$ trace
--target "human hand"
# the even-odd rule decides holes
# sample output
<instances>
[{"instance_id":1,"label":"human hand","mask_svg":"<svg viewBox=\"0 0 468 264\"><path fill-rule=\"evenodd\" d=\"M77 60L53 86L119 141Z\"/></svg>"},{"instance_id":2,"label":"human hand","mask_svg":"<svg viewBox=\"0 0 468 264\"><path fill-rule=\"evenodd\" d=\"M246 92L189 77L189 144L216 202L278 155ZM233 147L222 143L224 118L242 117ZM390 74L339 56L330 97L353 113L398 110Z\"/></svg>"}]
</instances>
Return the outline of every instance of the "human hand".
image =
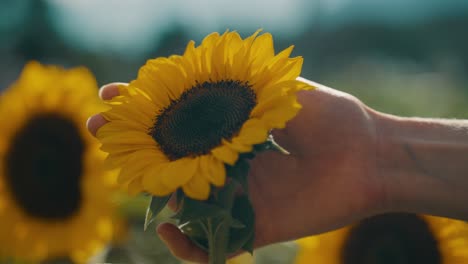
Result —
<instances>
[{"instance_id":1,"label":"human hand","mask_svg":"<svg viewBox=\"0 0 468 264\"><path fill-rule=\"evenodd\" d=\"M267 152L260 154L252 161L249 178L249 193L256 215L256 234L255 248L277 242L289 240L334 229L385 210L385 195L382 181L378 179L376 161L377 137L373 118L374 112L350 95L301 79L318 88L313 91L306 91L298 94L298 100L304 107L295 118L288 123L285 129L273 131L274 139L292 154L286 155L275 152ZM174 225L162 224L158 228L158 233L177 257L191 261L204 262L208 259L206 253L194 245ZM101 88L100 95L104 101L118 95L117 85L113 84ZM88 128L94 134L106 121L100 114L89 118Z\"/></svg>"}]
</instances>

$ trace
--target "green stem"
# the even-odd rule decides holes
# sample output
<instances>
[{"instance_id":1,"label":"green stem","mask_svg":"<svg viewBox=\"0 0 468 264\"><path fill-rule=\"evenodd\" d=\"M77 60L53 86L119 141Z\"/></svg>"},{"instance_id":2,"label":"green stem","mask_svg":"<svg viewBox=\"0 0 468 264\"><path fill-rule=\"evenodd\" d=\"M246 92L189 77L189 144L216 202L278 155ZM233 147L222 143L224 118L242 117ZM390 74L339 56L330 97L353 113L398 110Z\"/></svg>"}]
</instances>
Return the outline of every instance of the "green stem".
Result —
<instances>
[{"instance_id":1,"label":"green stem","mask_svg":"<svg viewBox=\"0 0 468 264\"><path fill-rule=\"evenodd\" d=\"M207 233L209 249L209 264L225 264L227 256L227 248L229 240L229 221L223 217L220 221L216 221L212 218L207 218Z\"/></svg>"}]
</instances>

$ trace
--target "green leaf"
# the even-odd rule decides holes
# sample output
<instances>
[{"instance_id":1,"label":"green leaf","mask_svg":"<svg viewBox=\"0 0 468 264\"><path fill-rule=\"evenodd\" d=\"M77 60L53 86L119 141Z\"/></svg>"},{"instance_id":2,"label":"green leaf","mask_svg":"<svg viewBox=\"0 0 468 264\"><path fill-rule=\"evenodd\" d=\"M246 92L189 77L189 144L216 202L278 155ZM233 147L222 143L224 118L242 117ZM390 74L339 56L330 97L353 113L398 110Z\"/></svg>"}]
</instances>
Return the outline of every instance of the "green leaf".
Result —
<instances>
[{"instance_id":1,"label":"green leaf","mask_svg":"<svg viewBox=\"0 0 468 264\"><path fill-rule=\"evenodd\" d=\"M234 196L235 191L232 191L237 184L231 186L226 184L228 190L220 191L222 195L217 195L216 203L220 204L225 202L220 202L219 199L224 199L223 196L232 193L232 196L235 198L231 210L231 215L227 210L215 205L221 210L217 213L202 214L204 218L198 217L192 218L178 227L189 237L189 239L201 248L209 252L209 240L221 242L224 239L228 239L227 244L227 252L230 254L234 253L241 249L253 252L253 246L255 230L255 218L254 211L247 195L238 196ZM185 217L193 216L186 211L194 209L193 203L206 203L189 199L184 200L182 211L178 213L182 220L181 222L185 221ZM213 204L204 204L211 208L212 209ZM207 231L209 225L211 228L211 232ZM225 230L220 233L214 230ZM185 207L188 203L190 207Z\"/></svg>"},{"instance_id":2,"label":"green leaf","mask_svg":"<svg viewBox=\"0 0 468 264\"><path fill-rule=\"evenodd\" d=\"M191 241L200 248L207 252L209 251L208 240L206 237L207 236L202 237L188 236Z\"/></svg>"},{"instance_id":3,"label":"green leaf","mask_svg":"<svg viewBox=\"0 0 468 264\"><path fill-rule=\"evenodd\" d=\"M265 152L263 151L271 150L271 145L270 143L266 141L266 142L259 144L253 146L253 152L257 154L258 153Z\"/></svg>"},{"instance_id":4,"label":"green leaf","mask_svg":"<svg viewBox=\"0 0 468 264\"><path fill-rule=\"evenodd\" d=\"M171 218L178 219L181 225L190 221L196 221L201 219L215 217L224 214L229 213L224 209L214 204L210 204L206 202L195 200L184 196L181 208L180 207L179 211Z\"/></svg>"},{"instance_id":5,"label":"green leaf","mask_svg":"<svg viewBox=\"0 0 468 264\"><path fill-rule=\"evenodd\" d=\"M253 152L242 153L239 155L239 159L253 159L255 156L255 151L251 151ZM254 147L255 149L255 146Z\"/></svg>"},{"instance_id":6,"label":"green leaf","mask_svg":"<svg viewBox=\"0 0 468 264\"><path fill-rule=\"evenodd\" d=\"M236 181L241 185L244 192L248 194L248 175L250 167L249 162L245 159L239 159L234 166L232 166L226 165L226 169L228 177L230 177Z\"/></svg>"},{"instance_id":7,"label":"green leaf","mask_svg":"<svg viewBox=\"0 0 468 264\"><path fill-rule=\"evenodd\" d=\"M255 235L255 231L253 231L250 236L250 237L247 241L242 247L242 249L248 252L252 255L253 254L254 246Z\"/></svg>"},{"instance_id":8,"label":"green leaf","mask_svg":"<svg viewBox=\"0 0 468 264\"><path fill-rule=\"evenodd\" d=\"M147 228L153 221L159 213L166 205L170 198L170 195L161 197L153 196L150 198L150 202L147 208L144 225L145 232Z\"/></svg>"},{"instance_id":9,"label":"green leaf","mask_svg":"<svg viewBox=\"0 0 468 264\"><path fill-rule=\"evenodd\" d=\"M228 247L228 252L233 253L237 251L242 248L246 249L246 250L252 247L253 243L255 228L255 216L254 211L249 199L247 195L238 196L234 202L234 205L232 209L232 218L236 219L242 223L246 227L242 228L230 228L230 239Z\"/></svg>"},{"instance_id":10,"label":"green leaf","mask_svg":"<svg viewBox=\"0 0 468 264\"><path fill-rule=\"evenodd\" d=\"M239 185L236 181L228 181L225 185L225 186L220 189L217 193L217 198L214 202L220 206L221 207L229 211L230 211L233 205L234 200L235 196L235 192L237 189Z\"/></svg>"}]
</instances>

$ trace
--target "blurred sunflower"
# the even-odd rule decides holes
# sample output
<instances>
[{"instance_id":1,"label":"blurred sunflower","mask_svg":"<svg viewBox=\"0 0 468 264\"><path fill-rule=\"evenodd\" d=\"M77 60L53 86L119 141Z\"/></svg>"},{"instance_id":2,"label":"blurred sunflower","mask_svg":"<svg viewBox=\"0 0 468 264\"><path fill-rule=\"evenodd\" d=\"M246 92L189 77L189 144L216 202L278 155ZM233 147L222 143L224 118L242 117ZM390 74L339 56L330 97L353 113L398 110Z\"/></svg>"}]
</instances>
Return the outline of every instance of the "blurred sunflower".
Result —
<instances>
[{"instance_id":1,"label":"blurred sunflower","mask_svg":"<svg viewBox=\"0 0 468 264\"><path fill-rule=\"evenodd\" d=\"M309 237L298 241L300 248L297 259L295 264L316 263L339 264L406 264L413 263L436 264L468 264L468 223L451 219L402 213L380 215L364 220L355 225L347 227L320 235Z\"/></svg>"},{"instance_id":2,"label":"blurred sunflower","mask_svg":"<svg viewBox=\"0 0 468 264\"><path fill-rule=\"evenodd\" d=\"M235 165L240 153L251 152L254 145L265 142L271 129L284 127L287 121L294 117L302 106L295 100L297 91L313 88L295 79L300 75L303 60L301 57L289 58L292 51L292 46L275 55L272 36L268 33L258 36L258 32L243 40L237 32L215 33L208 35L197 48L192 40L188 45L183 55L150 60L140 70L137 78L126 87L120 86L120 95L109 102L112 108L103 114L109 122L98 130L97 135L103 145L102 149L109 153L108 162L112 167L122 167L118 182L126 185L131 193L148 192L156 196L165 196L180 188L191 198L203 200L208 198L211 184L223 187L226 177L225 164Z\"/></svg>"},{"instance_id":3,"label":"blurred sunflower","mask_svg":"<svg viewBox=\"0 0 468 264\"><path fill-rule=\"evenodd\" d=\"M112 238L112 216L114 215L109 198L113 182L113 174L104 173L102 163L106 155L99 150L99 143L89 135L85 125L88 116L103 110L102 105L97 97L97 85L91 74L86 69L78 68L67 71L56 67L48 67L35 63L29 63L18 80L0 98L0 118L4 120L0 132L0 220L0 255L27 260L38 261L51 258L69 257L77 262L82 262L101 248Z\"/></svg>"}]
</instances>

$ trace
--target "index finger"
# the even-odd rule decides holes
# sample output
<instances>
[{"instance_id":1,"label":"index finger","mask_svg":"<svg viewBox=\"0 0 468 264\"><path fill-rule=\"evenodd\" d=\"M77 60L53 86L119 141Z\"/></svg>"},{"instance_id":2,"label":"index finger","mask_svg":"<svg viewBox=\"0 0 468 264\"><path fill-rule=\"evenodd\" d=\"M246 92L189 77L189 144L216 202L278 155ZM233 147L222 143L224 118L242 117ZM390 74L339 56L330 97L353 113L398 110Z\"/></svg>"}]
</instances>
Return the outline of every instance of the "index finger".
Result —
<instances>
[{"instance_id":1,"label":"index finger","mask_svg":"<svg viewBox=\"0 0 468 264\"><path fill-rule=\"evenodd\" d=\"M121 85L125 85L125 86L129 85L127 83L117 82L112 82L114 83L110 83L103 86L99 89L99 97L103 100L109 100L113 98L114 97L119 95L119 91L118 87Z\"/></svg>"},{"instance_id":2,"label":"index finger","mask_svg":"<svg viewBox=\"0 0 468 264\"><path fill-rule=\"evenodd\" d=\"M115 82L102 86L99 91L99 97L103 100L109 100L113 98L114 97L119 95L119 88L118 90L119 85L128 85L125 83ZM108 122L107 121L101 114L97 114L95 115L90 117L87 121L87 127L89 131L92 135L96 136L96 133L100 127L101 127Z\"/></svg>"}]
</instances>

